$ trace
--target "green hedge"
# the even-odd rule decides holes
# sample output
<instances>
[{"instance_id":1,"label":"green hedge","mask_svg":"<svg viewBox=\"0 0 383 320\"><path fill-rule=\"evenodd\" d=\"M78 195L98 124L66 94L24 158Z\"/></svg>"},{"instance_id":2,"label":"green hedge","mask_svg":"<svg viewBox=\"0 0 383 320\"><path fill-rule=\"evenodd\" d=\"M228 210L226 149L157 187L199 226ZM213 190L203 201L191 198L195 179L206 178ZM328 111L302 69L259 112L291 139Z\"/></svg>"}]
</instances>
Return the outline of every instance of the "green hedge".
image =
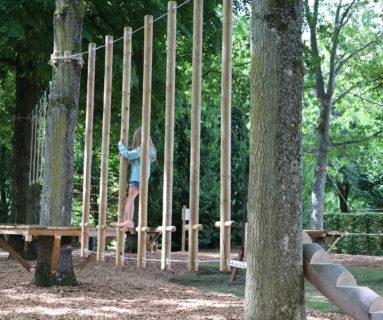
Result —
<instances>
[{"instance_id":1,"label":"green hedge","mask_svg":"<svg viewBox=\"0 0 383 320\"><path fill-rule=\"evenodd\" d=\"M352 233L371 233L375 234L379 233L383 233L383 213L369 213L347 214L339 213L325 214L324 220L325 230L346 231ZM349 235L344 237L337 243L332 252L337 253L383 256L383 236L373 236Z\"/></svg>"}]
</instances>

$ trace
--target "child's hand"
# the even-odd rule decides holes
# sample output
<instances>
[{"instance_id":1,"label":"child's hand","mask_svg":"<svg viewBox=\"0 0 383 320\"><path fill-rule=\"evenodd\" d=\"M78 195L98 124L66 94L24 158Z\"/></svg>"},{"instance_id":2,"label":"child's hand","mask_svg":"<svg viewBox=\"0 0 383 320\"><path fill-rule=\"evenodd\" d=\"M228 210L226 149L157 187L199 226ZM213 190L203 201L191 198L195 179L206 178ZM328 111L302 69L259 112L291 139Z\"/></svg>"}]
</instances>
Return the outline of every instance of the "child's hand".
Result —
<instances>
[{"instance_id":1,"label":"child's hand","mask_svg":"<svg viewBox=\"0 0 383 320\"><path fill-rule=\"evenodd\" d=\"M120 159L122 156L122 155L119 151L118 156Z\"/></svg>"}]
</instances>

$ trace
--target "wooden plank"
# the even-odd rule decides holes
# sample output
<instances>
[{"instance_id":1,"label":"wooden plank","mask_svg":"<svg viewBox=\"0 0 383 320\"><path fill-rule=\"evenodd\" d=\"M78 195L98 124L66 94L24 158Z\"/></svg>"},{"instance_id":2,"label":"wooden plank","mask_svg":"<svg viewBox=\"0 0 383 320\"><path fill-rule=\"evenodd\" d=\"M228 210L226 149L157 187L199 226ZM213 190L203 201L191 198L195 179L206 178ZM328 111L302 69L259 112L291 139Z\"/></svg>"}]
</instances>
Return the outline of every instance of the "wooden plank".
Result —
<instances>
[{"instance_id":1,"label":"wooden plank","mask_svg":"<svg viewBox=\"0 0 383 320\"><path fill-rule=\"evenodd\" d=\"M190 210L189 231L189 250L188 265L189 271L194 272L198 270L198 267L195 261L198 257L198 231L192 228L194 224L199 224L199 209L200 165L200 144L201 110L202 54L202 42L203 20L203 0L195 0L193 10L193 46L192 69L192 102L191 125L191 137L190 160L190 187L189 206Z\"/></svg>"},{"instance_id":2,"label":"wooden plank","mask_svg":"<svg viewBox=\"0 0 383 320\"><path fill-rule=\"evenodd\" d=\"M325 237L328 233L328 231L322 230L305 230L306 233L311 237L317 238L318 237Z\"/></svg>"},{"instance_id":3,"label":"wooden plank","mask_svg":"<svg viewBox=\"0 0 383 320\"><path fill-rule=\"evenodd\" d=\"M327 248L325 247L326 252L329 253L330 253L333 248L337 243L338 242L342 239L343 236L340 236L336 238L334 242L333 240L333 243Z\"/></svg>"},{"instance_id":4,"label":"wooden plank","mask_svg":"<svg viewBox=\"0 0 383 320\"><path fill-rule=\"evenodd\" d=\"M186 206L184 205L182 209L182 230L181 232L182 236L182 240L181 251L184 252L185 250L186 231L186 223L185 216Z\"/></svg>"},{"instance_id":5,"label":"wooden plank","mask_svg":"<svg viewBox=\"0 0 383 320\"><path fill-rule=\"evenodd\" d=\"M57 235L54 238L53 248L52 248L51 267L51 274L54 275L55 275L57 270L59 259L61 243L61 236Z\"/></svg>"},{"instance_id":6,"label":"wooden plank","mask_svg":"<svg viewBox=\"0 0 383 320\"><path fill-rule=\"evenodd\" d=\"M18 262L29 272L30 272L31 267L28 262L23 259L6 241L2 238L0 236L0 245Z\"/></svg>"},{"instance_id":7,"label":"wooden plank","mask_svg":"<svg viewBox=\"0 0 383 320\"><path fill-rule=\"evenodd\" d=\"M222 45L222 65L221 88L221 147L220 178L221 183L220 192L220 271L230 271L230 266L226 263L230 255L231 228L225 226L225 222L231 221L231 101L232 79L232 22L233 0L223 0L223 22Z\"/></svg>"},{"instance_id":8,"label":"wooden plank","mask_svg":"<svg viewBox=\"0 0 383 320\"><path fill-rule=\"evenodd\" d=\"M88 256L88 257L84 259L79 266L79 269L82 270L90 263L96 260L97 254L95 252L91 252Z\"/></svg>"},{"instance_id":9,"label":"wooden plank","mask_svg":"<svg viewBox=\"0 0 383 320\"><path fill-rule=\"evenodd\" d=\"M108 175L109 146L110 138L111 105L112 86L113 48L113 36L106 36L105 41L105 65L104 88L103 118L102 137L101 166L99 200L100 201L99 208L98 242L97 261L104 261L105 241L105 231L104 226L106 225L107 215L107 209Z\"/></svg>"},{"instance_id":10,"label":"wooden plank","mask_svg":"<svg viewBox=\"0 0 383 320\"><path fill-rule=\"evenodd\" d=\"M94 104L95 73L96 51L96 43L89 43L88 67L87 80L87 89L86 112L85 144L84 149L84 159L83 198L82 224L81 241L81 256L85 257L85 249L87 249L89 245L89 226L90 204L91 182L92 147L93 141L93 126Z\"/></svg>"},{"instance_id":11,"label":"wooden plank","mask_svg":"<svg viewBox=\"0 0 383 320\"><path fill-rule=\"evenodd\" d=\"M141 163L140 188L139 206L138 237L137 268L142 268L146 267L146 246L146 232L142 229L147 226L148 187L148 181L149 175L147 161L149 161L150 155L150 130L151 108L152 75L152 63L153 41L153 16L149 15L146 15L144 21L144 59L143 82L142 123L141 148Z\"/></svg>"},{"instance_id":12,"label":"wooden plank","mask_svg":"<svg viewBox=\"0 0 383 320\"><path fill-rule=\"evenodd\" d=\"M233 267L231 274L230 280L228 281L233 282L234 282L236 278L238 272L238 268L237 267ZM244 253L245 251L244 246L241 246L240 249L238 256L238 261L243 261L244 257Z\"/></svg>"},{"instance_id":13,"label":"wooden plank","mask_svg":"<svg viewBox=\"0 0 383 320\"><path fill-rule=\"evenodd\" d=\"M126 27L124 30L123 67L122 101L121 106L121 117L120 136L120 140L124 145L128 145L129 124L130 112L131 77L131 68L132 46L132 28ZM121 156L120 158L119 177L119 188L118 211L118 223L125 221L126 194L127 182L127 166L128 162L125 157ZM117 234L116 257L115 265L123 265L123 259L120 258L124 253L124 247L125 233L120 228Z\"/></svg>"},{"instance_id":14,"label":"wooden plank","mask_svg":"<svg viewBox=\"0 0 383 320\"><path fill-rule=\"evenodd\" d=\"M170 270L170 263L166 262L170 260L171 254L171 241L172 233L166 230L167 227L172 225L172 210L173 188L173 165L174 143L174 123L175 101L175 76L176 54L176 7L177 5L175 1L168 1L167 44L167 57L166 80L166 107L165 130L164 170L163 210L162 214L163 218L162 250L161 255L161 270Z\"/></svg>"}]
</instances>

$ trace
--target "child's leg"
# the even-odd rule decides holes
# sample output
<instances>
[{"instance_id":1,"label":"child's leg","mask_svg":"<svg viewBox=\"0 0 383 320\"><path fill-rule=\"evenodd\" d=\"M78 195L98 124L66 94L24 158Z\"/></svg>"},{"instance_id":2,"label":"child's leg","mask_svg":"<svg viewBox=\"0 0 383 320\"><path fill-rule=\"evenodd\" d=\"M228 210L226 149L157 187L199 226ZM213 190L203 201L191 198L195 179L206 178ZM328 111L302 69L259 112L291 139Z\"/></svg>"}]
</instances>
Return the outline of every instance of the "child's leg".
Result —
<instances>
[{"instance_id":1,"label":"child's leg","mask_svg":"<svg viewBox=\"0 0 383 320\"><path fill-rule=\"evenodd\" d=\"M134 228L133 218L134 210L134 200L139 193L139 189L137 187L133 186L129 186L129 190L127 200L126 198L125 215L125 221L123 221L119 223L112 223L112 226L129 227Z\"/></svg>"},{"instance_id":2,"label":"child's leg","mask_svg":"<svg viewBox=\"0 0 383 320\"><path fill-rule=\"evenodd\" d=\"M129 222L133 225L134 204L134 201L136 197L139 193L139 189L133 186L129 186L129 190L128 195L126 202L125 211L125 216L126 220L125 222L129 223Z\"/></svg>"}]
</instances>

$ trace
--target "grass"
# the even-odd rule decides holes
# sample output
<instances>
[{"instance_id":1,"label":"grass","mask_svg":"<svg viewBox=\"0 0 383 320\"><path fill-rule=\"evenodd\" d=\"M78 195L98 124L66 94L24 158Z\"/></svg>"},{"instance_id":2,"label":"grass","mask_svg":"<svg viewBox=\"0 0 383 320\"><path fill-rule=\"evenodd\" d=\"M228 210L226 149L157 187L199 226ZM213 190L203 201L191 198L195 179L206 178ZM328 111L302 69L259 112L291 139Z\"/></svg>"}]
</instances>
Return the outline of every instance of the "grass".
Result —
<instances>
[{"instance_id":1,"label":"grass","mask_svg":"<svg viewBox=\"0 0 383 320\"><path fill-rule=\"evenodd\" d=\"M191 275L172 279L172 282L188 286L195 287L206 290L233 294L238 297L244 298L245 292L245 270L238 270L237 278L234 283L229 283L230 273L224 272L220 272L218 264L207 264L205 265L200 265L198 273ZM348 269L355 277L359 286L365 286L369 287L383 297L383 269L375 269L357 268L349 267ZM314 288L311 284L306 281L305 284L305 291L306 309L324 312L333 312L342 313L342 311Z\"/></svg>"}]
</instances>

